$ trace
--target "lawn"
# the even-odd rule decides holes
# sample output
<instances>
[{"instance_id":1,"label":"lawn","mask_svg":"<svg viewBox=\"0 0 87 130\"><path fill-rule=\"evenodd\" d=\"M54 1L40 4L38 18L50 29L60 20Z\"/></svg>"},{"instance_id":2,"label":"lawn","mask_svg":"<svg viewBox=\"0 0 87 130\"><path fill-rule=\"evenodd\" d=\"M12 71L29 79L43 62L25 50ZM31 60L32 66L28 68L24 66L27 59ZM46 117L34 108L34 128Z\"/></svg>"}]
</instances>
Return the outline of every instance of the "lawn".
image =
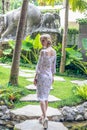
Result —
<instances>
[{"instance_id":1,"label":"lawn","mask_svg":"<svg viewBox=\"0 0 87 130\"><path fill-rule=\"evenodd\" d=\"M61 99L62 100L57 102L51 103L49 103L49 106L56 107L54 108L61 107L62 107L66 105L70 106L79 104L80 103L84 101L79 97L74 94L73 95L73 90L76 85L71 83L70 81L74 79L76 79L81 80L81 79L76 77L62 76L65 80L65 82L57 81L56 80L53 84L53 88L55 89L51 90L50 94L55 96ZM12 89L12 91L14 91L18 89L22 90L23 88L22 96L26 96L25 95L36 93L35 92L27 90L25 87L26 86L32 83L26 80L26 78L20 77L19 78L19 86L8 86L9 77L10 71L11 70L0 66L0 87L3 88L8 89ZM14 107L17 108L30 104L39 104L36 102L20 102L19 99L16 101L15 100ZM28 68L22 68L25 69L30 69ZM6 95L6 92L5 93Z\"/></svg>"}]
</instances>

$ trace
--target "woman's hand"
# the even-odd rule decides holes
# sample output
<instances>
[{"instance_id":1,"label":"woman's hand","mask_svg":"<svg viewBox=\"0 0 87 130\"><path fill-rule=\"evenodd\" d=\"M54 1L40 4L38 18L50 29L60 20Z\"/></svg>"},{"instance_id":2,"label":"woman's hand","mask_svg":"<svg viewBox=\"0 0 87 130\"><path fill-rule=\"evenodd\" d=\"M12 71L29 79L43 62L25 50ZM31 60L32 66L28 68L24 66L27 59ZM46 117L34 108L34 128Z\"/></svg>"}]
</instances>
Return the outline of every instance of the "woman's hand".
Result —
<instances>
[{"instance_id":1,"label":"woman's hand","mask_svg":"<svg viewBox=\"0 0 87 130\"><path fill-rule=\"evenodd\" d=\"M35 87L37 83L37 79L35 78L34 78L34 83Z\"/></svg>"},{"instance_id":2,"label":"woman's hand","mask_svg":"<svg viewBox=\"0 0 87 130\"><path fill-rule=\"evenodd\" d=\"M36 73L34 80L34 82L33 82L36 87L37 81L37 75Z\"/></svg>"}]
</instances>

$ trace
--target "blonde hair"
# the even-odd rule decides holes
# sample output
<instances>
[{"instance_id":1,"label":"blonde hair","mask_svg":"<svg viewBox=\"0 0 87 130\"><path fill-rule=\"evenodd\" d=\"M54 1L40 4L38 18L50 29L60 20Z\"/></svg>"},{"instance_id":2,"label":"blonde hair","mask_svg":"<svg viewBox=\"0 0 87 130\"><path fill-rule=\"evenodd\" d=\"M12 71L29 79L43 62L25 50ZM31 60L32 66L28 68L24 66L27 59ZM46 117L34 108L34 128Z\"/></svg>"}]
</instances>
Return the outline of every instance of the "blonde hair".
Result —
<instances>
[{"instance_id":1,"label":"blonde hair","mask_svg":"<svg viewBox=\"0 0 87 130\"><path fill-rule=\"evenodd\" d=\"M50 35L48 34L42 34L40 38L40 41L42 39L46 39L48 43L48 45L51 45L52 44L52 40Z\"/></svg>"}]
</instances>

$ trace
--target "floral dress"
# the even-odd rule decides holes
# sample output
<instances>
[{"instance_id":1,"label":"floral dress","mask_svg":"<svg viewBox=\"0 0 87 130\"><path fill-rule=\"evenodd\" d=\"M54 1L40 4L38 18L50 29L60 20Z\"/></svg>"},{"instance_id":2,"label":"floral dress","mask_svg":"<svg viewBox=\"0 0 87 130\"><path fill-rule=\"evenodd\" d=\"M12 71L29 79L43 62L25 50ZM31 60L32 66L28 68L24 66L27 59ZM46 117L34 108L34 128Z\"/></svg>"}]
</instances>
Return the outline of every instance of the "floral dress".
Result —
<instances>
[{"instance_id":1,"label":"floral dress","mask_svg":"<svg viewBox=\"0 0 87 130\"><path fill-rule=\"evenodd\" d=\"M50 90L52 82L52 77L53 79L52 75L56 72L56 52L51 46L50 48L44 49L41 50L38 63L36 69L37 78L36 76L37 80L37 86L36 84L37 88L37 97L39 101L44 101L48 100L48 97ZM52 55L49 55L49 52L52 52Z\"/></svg>"}]
</instances>

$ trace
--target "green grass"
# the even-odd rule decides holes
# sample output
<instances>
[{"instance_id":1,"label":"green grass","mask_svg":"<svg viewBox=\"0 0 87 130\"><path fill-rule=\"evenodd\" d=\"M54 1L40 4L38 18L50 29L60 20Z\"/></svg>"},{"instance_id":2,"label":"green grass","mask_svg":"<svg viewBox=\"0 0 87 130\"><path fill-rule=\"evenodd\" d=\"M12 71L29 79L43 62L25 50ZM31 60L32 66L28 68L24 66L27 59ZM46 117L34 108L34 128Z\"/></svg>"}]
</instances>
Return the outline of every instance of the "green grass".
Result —
<instances>
[{"instance_id":1,"label":"green grass","mask_svg":"<svg viewBox=\"0 0 87 130\"><path fill-rule=\"evenodd\" d=\"M53 85L53 88L55 89L51 90L50 94L55 96L61 99L62 100L57 102L51 103L49 103L49 106L56 107L54 108L61 107L62 107L66 105L70 106L79 104L79 103L83 102L81 98L74 95L72 89L73 91L74 86L76 86L76 85L71 83L70 81L74 79L74 80L76 79L81 80L81 78L64 76L61 77L64 77L65 81L66 82L55 81ZM5 87L5 88L8 87L9 76L10 74L10 69L5 68L0 66L0 86ZM25 87L26 86L32 83L30 83L30 82L25 79L27 78L19 77L19 86L16 87L24 88L24 95L32 94L35 93L35 92L27 90ZM16 107L14 108L18 108L26 105L32 104L30 105L40 104L37 102L24 102L16 101L14 105ZM23 66L23 69L30 69L28 68L24 68ZM15 87L14 86L10 86L13 87L15 90Z\"/></svg>"}]
</instances>

